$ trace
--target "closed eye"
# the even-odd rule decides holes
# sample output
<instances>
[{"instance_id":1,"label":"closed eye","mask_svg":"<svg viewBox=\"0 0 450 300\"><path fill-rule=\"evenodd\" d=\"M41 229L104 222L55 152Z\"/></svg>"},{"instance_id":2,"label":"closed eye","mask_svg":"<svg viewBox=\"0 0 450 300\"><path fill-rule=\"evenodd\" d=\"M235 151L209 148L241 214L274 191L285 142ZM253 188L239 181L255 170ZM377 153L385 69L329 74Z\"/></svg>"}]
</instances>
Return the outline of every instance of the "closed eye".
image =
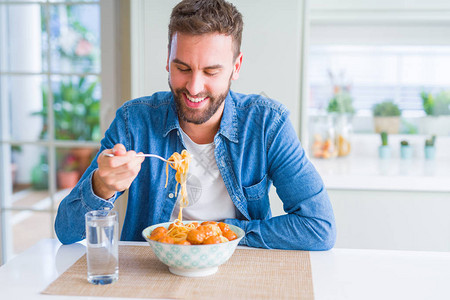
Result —
<instances>
[{"instance_id":1,"label":"closed eye","mask_svg":"<svg viewBox=\"0 0 450 300\"><path fill-rule=\"evenodd\" d=\"M208 76L214 76L218 74L220 72L214 71L205 71L204 73Z\"/></svg>"}]
</instances>

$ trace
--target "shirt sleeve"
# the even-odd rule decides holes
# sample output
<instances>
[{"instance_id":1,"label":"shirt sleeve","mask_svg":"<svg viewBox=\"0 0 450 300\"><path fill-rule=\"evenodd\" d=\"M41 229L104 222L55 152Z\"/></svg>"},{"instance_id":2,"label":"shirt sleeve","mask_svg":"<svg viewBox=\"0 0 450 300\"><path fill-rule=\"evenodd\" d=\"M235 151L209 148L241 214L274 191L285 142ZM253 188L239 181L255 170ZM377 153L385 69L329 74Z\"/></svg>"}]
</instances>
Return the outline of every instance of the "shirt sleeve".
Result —
<instances>
[{"instance_id":1,"label":"shirt sleeve","mask_svg":"<svg viewBox=\"0 0 450 300\"><path fill-rule=\"evenodd\" d=\"M59 206L57 215L55 221L55 231L60 242L64 244L69 244L77 242L85 238L86 234L85 229L85 214L90 211L95 210L109 210L113 208L115 201L119 195L117 192L111 199L106 200L101 198L94 194L92 187L92 176L95 170L89 173L85 178L81 180L68 196L65 197Z\"/></svg>"},{"instance_id":2,"label":"shirt sleeve","mask_svg":"<svg viewBox=\"0 0 450 300\"><path fill-rule=\"evenodd\" d=\"M290 122L287 118L284 122L279 122L280 126L275 127L273 137L269 137L268 158L268 175L276 189L278 195L283 203L283 207L286 213L285 215L270 218L266 220L247 220L229 219L224 221L245 229L246 235L241 244L253 247L302 250L327 250L333 247L336 239L336 231L334 215L331 203L323 182L320 176L312 164L308 159Z\"/></svg>"},{"instance_id":3,"label":"shirt sleeve","mask_svg":"<svg viewBox=\"0 0 450 300\"><path fill-rule=\"evenodd\" d=\"M70 193L61 202L59 206L55 221L55 231L57 236L61 243L66 244L74 243L84 239L86 235L85 228L85 214L90 211L95 210L109 210L113 208L115 200L124 192L116 192L112 198L108 199L103 199L99 197L94 193L92 183L92 177L98 166L96 161L99 154L105 149L110 149L117 143L121 143L128 147L125 138L126 134L122 132L125 128L124 124L123 109L119 109L117 113L116 117L110 127L105 134L104 138L101 142L101 147L99 152L83 175L80 180Z\"/></svg>"}]
</instances>

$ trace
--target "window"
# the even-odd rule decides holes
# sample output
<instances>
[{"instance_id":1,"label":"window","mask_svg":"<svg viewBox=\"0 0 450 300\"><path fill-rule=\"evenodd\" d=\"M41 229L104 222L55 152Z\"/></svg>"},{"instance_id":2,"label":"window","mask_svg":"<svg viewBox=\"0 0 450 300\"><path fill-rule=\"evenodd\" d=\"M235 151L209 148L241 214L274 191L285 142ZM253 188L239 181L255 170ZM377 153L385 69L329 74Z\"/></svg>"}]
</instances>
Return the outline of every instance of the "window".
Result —
<instances>
[{"instance_id":1,"label":"window","mask_svg":"<svg viewBox=\"0 0 450 300\"><path fill-rule=\"evenodd\" d=\"M426 4L407 3L395 0L388 2L355 3L351 1L332 2L320 1L311 3L307 74L309 91L308 114L312 117L324 114L335 91L333 85L349 88L354 110L353 121L353 129L355 133L374 133L373 106L390 99L401 111L399 134L420 134L422 140L427 135L436 134L443 137L450 135L450 108L450 31L448 14L443 13L449 8L441 1L432 1ZM434 108L430 108L430 102L425 98L430 96L436 101ZM428 101L424 107L423 100ZM449 129L443 130L446 125Z\"/></svg>"},{"instance_id":2,"label":"window","mask_svg":"<svg viewBox=\"0 0 450 300\"><path fill-rule=\"evenodd\" d=\"M331 46L312 46L310 50L310 71L309 75L311 96L310 109L317 110L326 109L329 100L332 96L333 85L348 85L353 99L353 105L357 113L370 115L373 105L386 99L391 99L398 104L405 116L425 116L422 104L421 92L426 92L434 94L450 89L450 46Z\"/></svg>"},{"instance_id":3,"label":"window","mask_svg":"<svg viewBox=\"0 0 450 300\"><path fill-rule=\"evenodd\" d=\"M68 194L88 165L99 146L100 132L100 100L102 96L100 78L101 67L100 30L100 1L76 1L70 2L42 1L0 1L0 97L1 119L0 139L1 143L0 162L1 171L0 182L1 196L0 200L1 244L3 262L32 245L40 239L55 237L53 226L57 208L62 198Z\"/></svg>"}]
</instances>

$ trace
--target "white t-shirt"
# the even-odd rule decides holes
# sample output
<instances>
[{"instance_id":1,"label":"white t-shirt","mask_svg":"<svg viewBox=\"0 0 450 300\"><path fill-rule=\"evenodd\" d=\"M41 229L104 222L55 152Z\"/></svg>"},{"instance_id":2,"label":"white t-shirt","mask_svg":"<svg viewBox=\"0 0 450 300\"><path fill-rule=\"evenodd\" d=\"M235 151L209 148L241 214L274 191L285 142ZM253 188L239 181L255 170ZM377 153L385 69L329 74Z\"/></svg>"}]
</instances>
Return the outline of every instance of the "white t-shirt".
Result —
<instances>
[{"instance_id":1,"label":"white t-shirt","mask_svg":"<svg viewBox=\"0 0 450 300\"><path fill-rule=\"evenodd\" d=\"M214 154L215 147L214 143L206 144L197 144L190 139L188 135L181 130L184 142L188 152L193 155L189 167L186 185L189 205L183 209L183 220L217 221L229 218L235 218L236 214L234 205L228 193L221 175L217 166ZM171 221L175 220L178 216L179 210L179 192L178 194L178 200L171 217Z\"/></svg>"}]
</instances>

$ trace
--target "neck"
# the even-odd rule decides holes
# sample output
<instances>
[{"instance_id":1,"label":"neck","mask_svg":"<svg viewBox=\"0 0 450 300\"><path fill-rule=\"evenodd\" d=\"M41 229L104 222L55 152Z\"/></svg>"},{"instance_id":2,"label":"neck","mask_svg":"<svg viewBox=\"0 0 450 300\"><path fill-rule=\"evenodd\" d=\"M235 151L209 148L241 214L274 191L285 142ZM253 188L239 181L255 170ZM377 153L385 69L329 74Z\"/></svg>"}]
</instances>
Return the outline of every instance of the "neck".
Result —
<instances>
[{"instance_id":1,"label":"neck","mask_svg":"<svg viewBox=\"0 0 450 300\"><path fill-rule=\"evenodd\" d=\"M180 122L180 125L183 130L190 138L194 142L198 144L205 144L212 143L220 125L220 120L216 122L209 122L209 121L203 124L196 124L185 122Z\"/></svg>"}]
</instances>

